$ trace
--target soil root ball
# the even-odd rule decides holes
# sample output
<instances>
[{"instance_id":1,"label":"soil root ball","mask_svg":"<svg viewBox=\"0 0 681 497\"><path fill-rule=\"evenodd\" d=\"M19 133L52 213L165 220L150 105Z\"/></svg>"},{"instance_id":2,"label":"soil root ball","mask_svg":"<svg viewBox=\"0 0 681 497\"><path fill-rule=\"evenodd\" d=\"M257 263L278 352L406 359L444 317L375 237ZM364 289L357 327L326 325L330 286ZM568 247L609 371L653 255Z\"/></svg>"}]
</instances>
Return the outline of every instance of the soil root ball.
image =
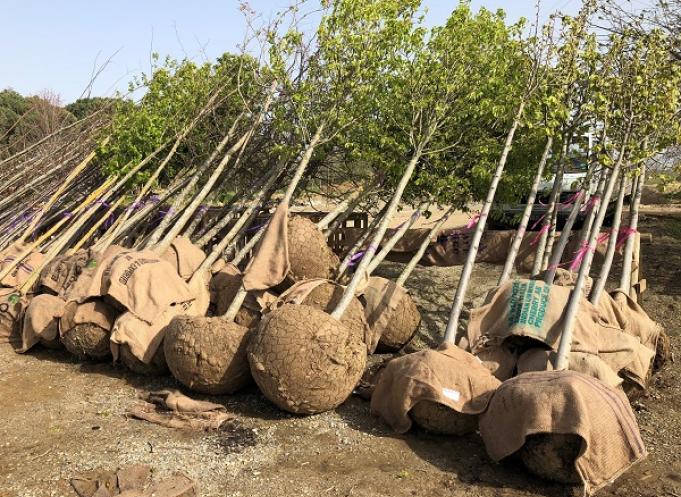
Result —
<instances>
[{"instance_id":1,"label":"soil root ball","mask_svg":"<svg viewBox=\"0 0 681 497\"><path fill-rule=\"evenodd\" d=\"M557 434L543 433L528 436L524 445L518 453L523 464L530 472L539 477L548 480L570 485L582 483L575 466L575 461L579 455L582 448L582 438L572 434Z\"/></svg>"},{"instance_id":2,"label":"soil root ball","mask_svg":"<svg viewBox=\"0 0 681 497\"><path fill-rule=\"evenodd\" d=\"M258 331L251 340L248 351L248 358L253 376L264 395L281 409L298 414L313 414L333 409L345 401L359 381L366 365L367 353L365 344L344 325L323 311L306 305L286 304L265 316Z\"/></svg>"},{"instance_id":3,"label":"soil root ball","mask_svg":"<svg viewBox=\"0 0 681 497\"><path fill-rule=\"evenodd\" d=\"M331 313L339 303L345 290L342 286L329 282L325 282L311 291L307 297L303 300L302 304L321 310L327 313ZM359 299L354 298L343 314L340 321L355 335L362 341L365 341L367 337L368 326L364 317L364 309Z\"/></svg>"},{"instance_id":4,"label":"soil root ball","mask_svg":"<svg viewBox=\"0 0 681 497\"><path fill-rule=\"evenodd\" d=\"M475 432L478 426L478 416L469 414L460 413L440 403L426 400L423 400L414 405L409 414L413 421L420 427L432 433L446 435L462 436L471 433Z\"/></svg>"},{"instance_id":5,"label":"soil root ball","mask_svg":"<svg viewBox=\"0 0 681 497\"><path fill-rule=\"evenodd\" d=\"M287 279L291 282L299 281L304 279L319 278L330 279L339 265L339 260L328 245L324 234L319 231L314 223L308 219L300 216L292 216L288 222L288 237L290 270Z\"/></svg>"},{"instance_id":6,"label":"soil root ball","mask_svg":"<svg viewBox=\"0 0 681 497\"><path fill-rule=\"evenodd\" d=\"M81 360L89 359L96 360L104 360L111 356L110 345L110 330L105 329L93 323L83 323L76 325L70 329L62 333L61 340L66 350Z\"/></svg>"},{"instance_id":7,"label":"soil root ball","mask_svg":"<svg viewBox=\"0 0 681 497\"><path fill-rule=\"evenodd\" d=\"M124 344L119 346L119 361L127 368L131 371L137 374L147 376L158 376L168 374L168 368L165 357L163 346L160 346L149 364L146 364L133 355L128 345Z\"/></svg>"},{"instance_id":8,"label":"soil root ball","mask_svg":"<svg viewBox=\"0 0 681 497\"><path fill-rule=\"evenodd\" d=\"M252 381L246 355L246 349L249 333L249 329L220 317L204 317L178 316L172 320L166 332L163 345L166 361L172 375L185 386L197 392L214 395L231 394L248 385Z\"/></svg>"},{"instance_id":9,"label":"soil root ball","mask_svg":"<svg viewBox=\"0 0 681 497\"><path fill-rule=\"evenodd\" d=\"M405 289L392 281L378 277L371 277L363 298L365 302L365 315L374 335L380 336L377 349L378 352L391 352L399 350L411 340L418 330L421 320L421 315L413 299Z\"/></svg>"},{"instance_id":10,"label":"soil root ball","mask_svg":"<svg viewBox=\"0 0 681 497\"><path fill-rule=\"evenodd\" d=\"M656 345L656 354L653 363L653 372L660 371L664 366L672 357L672 348L670 339L668 335L664 330L661 330Z\"/></svg>"}]
</instances>

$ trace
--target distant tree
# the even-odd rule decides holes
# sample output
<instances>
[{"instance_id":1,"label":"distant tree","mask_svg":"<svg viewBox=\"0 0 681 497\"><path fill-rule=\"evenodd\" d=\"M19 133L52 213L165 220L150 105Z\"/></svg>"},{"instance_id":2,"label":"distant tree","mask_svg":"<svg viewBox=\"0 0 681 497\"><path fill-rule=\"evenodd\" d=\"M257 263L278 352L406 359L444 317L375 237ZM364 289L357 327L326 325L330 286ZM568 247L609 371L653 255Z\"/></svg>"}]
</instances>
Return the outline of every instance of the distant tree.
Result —
<instances>
[{"instance_id":1,"label":"distant tree","mask_svg":"<svg viewBox=\"0 0 681 497\"><path fill-rule=\"evenodd\" d=\"M81 98L72 103L65 106L65 109L73 115L78 120L85 118L93 113L103 109L113 111L115 105L120 104L133 106L132 102L118 98L102 97L89 97L87 98Z\"/></svg>"}]
</instances>

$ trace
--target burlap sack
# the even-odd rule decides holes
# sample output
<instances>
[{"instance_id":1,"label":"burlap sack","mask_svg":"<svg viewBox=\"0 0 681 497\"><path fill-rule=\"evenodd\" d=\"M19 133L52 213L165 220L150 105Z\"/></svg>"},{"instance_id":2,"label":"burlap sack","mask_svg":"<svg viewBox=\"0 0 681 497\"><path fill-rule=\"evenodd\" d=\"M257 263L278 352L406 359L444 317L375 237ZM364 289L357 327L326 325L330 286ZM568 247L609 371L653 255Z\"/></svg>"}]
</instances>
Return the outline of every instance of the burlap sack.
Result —
<instances>
[{"instance_id":1,"label":"burlap sack","mask_svg":"<svg viewBox=\"0 0 681 497\"><path fill-rule=\"evenodd\" d=\"M465 339L461 346L468 347L474 354L487 347L501 345L508 337L514 336L530 338L544 343L554 350L557 348L564 325L564 314L571 292L571 288L554 285L546 285L543 281L516 279L505 283L496 290L490 302L477 309L472 309ZM597 330L599 323L599 316L596 308L583 298L580 303L573 332L573 350L597 354L598 348Z\"/></svg>"},{"instance_id":2,"label":"burlap sack","mask_svg":"<svg viewBox=\"0 0 681 497\"><path fill-rule=\"evenodd\" d=\"M12 287L17 288L23 285L37 267L41 264L44 259L44 254L34 250L27 256L6 276L0 281L0 285L4 287ZM16 258L28 248L28 244L19 243L11 245L0 252L0 271L2 271L17 259Z\"/></svg>"},{"instance_id":3,"label":"burlap sack","mask_svg":"<svg viewBox=\"0 0 681 497\"><path fill-rule=\"evenodd\" d=\"M599 356L592 354L572 351L569 357L568 370L575 371L600 380L611 387L616 388L622 384L622 380L611 367L606 364ZM553 365L556 357L556 353L552 351L537 348L533 348L526 351L519 356L517 364L517 374L531 372L550 371L554 370Z\"/></svg>"},{"instance_id":4,"label":"burlap sack","mask_svg":"<svg viewBox=\"0 0 681 497\"><path fill-rule=\"evenodd\" d=\"M382 335L388 327L393 316L400 305L403 297L404 289L400 290L395 282L386 278L376 277L370 277L362 292L361 299L363 301L365 310L365 317L371 331L371 335L367 344L370 345L369 352L373 353L376 349Z\"/></svg>"},{"instance_id":5,"label":"burlap sack","mask_svg":"<svg viewBox=\"0 0 681 497\"><path fill-rule=\"evenodd\" d=\"M578 274L562 268L557 268L554 275L553 284L559 286L574 288ZM582 286L582 291L585 297L588 297L591 291L593 283L593 278L586 276ZM531 279L543 281L547 271L543 271Z\"/></svg>"},{"instance_id":6,"label":"burlap sack","mask_svg":"<svg viewBox=\"0 0 681 497\"><path fill-rule=\"evenodd\" d=\"M11 288L4 288L0 287L0 343L16 343L20 342L20 325L24 310L29 302L28 298L19 296L15 289Z\"/></svg>"},{"instance_id":7,"label":"burlap sack","mask_svg":"<svg viewBox=\"0 0 681 497\"><path fill-rule=\"evenodd\" d=\"M215 307L215 315L220 316L225 314L241 286L243 276L240 270L231 263L220 264L220 269L214 273L210 281L210 301ZM273 293L266 291L250 291L247 295L242 306L247 308L255 312L263 312L272 303L278 299Z\"/></svg>"},{"instance_id":8,"label":"burlap sack","mask_svg":"<svg viewBox=\"0 0 681 497\"><path fill-rule=\"evenodd\" d=\"M601 324L598 328L598 356L616 372L637 384L642 390L646 390L655 352L642 344L639 338L628 334L617 327Z\"/></svg>"},{"instance_id":9,"label":"burlap sack","mask_svg":"<svg viewBox=\"0 0 681 497\"><path fill-rule=\"evenodd\" d=\"M661 332L661 326L656 322L652 320L639 304L632 300L627 293L620 289L608 294L604 293L600 299L598 307L603 321L613 326L617 326L627 333L640 339L641 343L653 351L656 350L657 342Z\"/></svg>"},{"instance_id":10,"label":"burlap sack","mask_svg":"<svg viewBox=\"0 0 681 497\"><path fill-rule=\"evenodd\" d=\"M272 215L265 232L255 249L254 254L244 272L243 285L246 290L266 290L277 285L283 281L290 270L288 240L288 203L282 202Z\"/></svg>"},{"instance_id":11,"label":"burlap sack","mask_svg":"<svg viewBox=\"0 0 681 497\"><path fill-rule=\"evenodd\" d=\"M148 250L121 253L111 259L101 276L101 295L107 295L141 319L151 324L171 305L189 301L194 298L188 285L178 274L174 267L169 263L161 259L153 252ZM97 287L97 273L93 278L93 285Z\"/></svg>"},{"instance_id":12,"label":"burlap sack","mask_svg":"<svg viewBox=\"0 0 681 497\"><path fill-rule=\"evenodd\" d=\"M91 323L96 325L105 330L111 330L118 314L113 307L100 300L91 300L84 303L80 303L73 301L67 303L59 323L60 336L77 325Z\"/></svg>"},{"instance_id":13,"label":"burlap sack","mask_svg":"<svg viewBox=\"0 0 681 497\"><path fill-rule=\"evenodd\" d=\"M120 315L113 325L111 337L111 350L114 361L118 361L120 345L127 345L132 355L145 364L150 364L162 343L166 329L174 317L181 315L198 316L205 316L210 302L210 295L207 281L210 275L206 274L199 278L193 278L189 283L194 298L185 302L170 305L150 323L142 319L132 312L127 312Z\"/></svg>"},{"instance_id":14,"label":"burlap sack","mask_svg":"<svg viewBox=\"0 0 681 497\"><path fill-rule=\"evenodd\" d=\"M518 451L524 444L527 436L540 433L573 434L581 437L584 442L582 450L575 463L576 469L584 484L586 493L591 494L610 483L647 455L634 415L623 393L594 378L572 371L526 373L506 381L496 391L480 420L480 431L488 454L494 461L500 461Z\"/></svg>"},{"instance_id":15,"label":"burlap sack","mask_svg":"<svg viewBox=\"0 0 681 497\"><path fill-rule=\"evenodd\" d=\"M187 281L200 266L206 256L203 250L194 244L186 237L177 237L172 242L170 246L161 256L162 259L168 262L174 267L181 278Z\"/></svg>"},{"instance_id":16,"label":"burlap sack","mask_svg":"<svg viewBox=\"0 0 681 497\"><path fill-rule=\"evenodd\" d=\"M408 414L414 405L421 401L430 401L444 405L459 413L477 415L485 410L494 391L500 384L481 363L477 358L455 346L445 344L437 350L424 350L397 358L388 363L381 374L371 399L371 412L382 419L398 433L404 433L410 429L412 422Z\"/></svg>"},{"instance_id":17,"label":"burlap sack","mask_svg":"<svg viewBox=\"0 0 681 497\"><path fill-rule=\"evenodd\" d=\"M518 355L516 351L502 343L501 345L484 347L477 350L475 355L490 372L500 381L504 381L514 376Z\"/></svg>"},{"instance_id":18,"label":"burlap sack","mask_svg":"<svg viewBox=\"0 0 681 497\"><path fill-rule=\"evenodd\" d=\"M58 339L59 331L59 319L63 316L66 306L66 301L59 297L47 294L42 294L33 298L27 307L24 316L22 331L22 347L16 352L23 353L27 351L32 347L42 341L47 342L52 342Z\"/></svg>"}]
</instances>

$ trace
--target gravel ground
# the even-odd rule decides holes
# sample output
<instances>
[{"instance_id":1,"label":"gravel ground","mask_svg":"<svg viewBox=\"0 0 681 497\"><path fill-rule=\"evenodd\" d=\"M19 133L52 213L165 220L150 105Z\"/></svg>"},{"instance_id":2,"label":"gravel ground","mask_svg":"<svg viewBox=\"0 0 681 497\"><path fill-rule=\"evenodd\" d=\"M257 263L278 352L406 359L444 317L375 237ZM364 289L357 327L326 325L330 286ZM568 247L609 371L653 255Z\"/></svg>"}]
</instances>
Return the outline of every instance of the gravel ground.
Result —
<instances>
[{"instance_id":1,"label":"gravel ground","mask_svg":"<svg viewBox=\"0 0 681 497\"><path fill-rule=\"evenodd\" d=\"M369 415L368 403L354 396L334 411L311 417L292 416L275 409L253 387L237 395L209 399L224 404L235 420L218 433L185 432L125 418L125 412L141 393L164 387L177 387L172 378L142 378L108 364L79 364L65 353L38 349L26 355L16 355L8 345L0 345L0 497L74 496L67 479L81 471L99 468L112 469L135 462L151 464L156 479L181 470L199 482L202 497L282 495L286 496L556 496L579 495L579 490L548 484L525 474L521 468L491 463L478 436L436 437L417 430L398 437ZM609 496L681 496L681 366L675 361L654 378L650 394L633 404L651 456L598 495ZM677 352L680 344L679 323L681 308L681 219L677 213L651 211L642 218L643 230L655 233L653 243L644 244L644 272L651 287L642 304L652 316L664 324ZM449 306L460 272L458 268L418 268L407 284L424 316L420 333L407 348L411 350L436 343L445 326ZM497 279L500 267L480 265L475 271L468 302L478 305ZM402 266L388 263L380 271L383 276L395 276Z\"/></svg>"}]
</instances>

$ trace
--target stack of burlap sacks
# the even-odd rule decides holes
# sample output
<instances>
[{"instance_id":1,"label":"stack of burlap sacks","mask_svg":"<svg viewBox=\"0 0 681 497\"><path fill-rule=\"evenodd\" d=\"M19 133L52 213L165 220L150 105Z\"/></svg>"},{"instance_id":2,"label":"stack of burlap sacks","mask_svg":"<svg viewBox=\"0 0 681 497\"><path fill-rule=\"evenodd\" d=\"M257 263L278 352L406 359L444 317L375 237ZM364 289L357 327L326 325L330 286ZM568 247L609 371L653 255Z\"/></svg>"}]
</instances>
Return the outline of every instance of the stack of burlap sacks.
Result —
<instances>
[{"instance_id":1,"label":"stack of burlap sacks","mask_svg":"<svg viewBox=\"0 0 681 497\"><path fill-rule=\"evenodd\" d=\"M371 401L372 412L383 419L398 432L406 432L414 422L437 433L462 435L479 430L490 457L496 461L519 456L529 470L540 476L566 483L582 482L586 492L590 494L605 486L647 455L625 392L632 396L646 390L661 329L623 290L605 294L597 307L582 297L575 326L568 371L552 371L553 364L575 275L559 268L553 286L540 280L518 279L510 281L490 292L484 305L471 311L467 332L457 346L445 344L437 350L426 350L391 360L379 374Z\"/></svg>"}]
</instances>

